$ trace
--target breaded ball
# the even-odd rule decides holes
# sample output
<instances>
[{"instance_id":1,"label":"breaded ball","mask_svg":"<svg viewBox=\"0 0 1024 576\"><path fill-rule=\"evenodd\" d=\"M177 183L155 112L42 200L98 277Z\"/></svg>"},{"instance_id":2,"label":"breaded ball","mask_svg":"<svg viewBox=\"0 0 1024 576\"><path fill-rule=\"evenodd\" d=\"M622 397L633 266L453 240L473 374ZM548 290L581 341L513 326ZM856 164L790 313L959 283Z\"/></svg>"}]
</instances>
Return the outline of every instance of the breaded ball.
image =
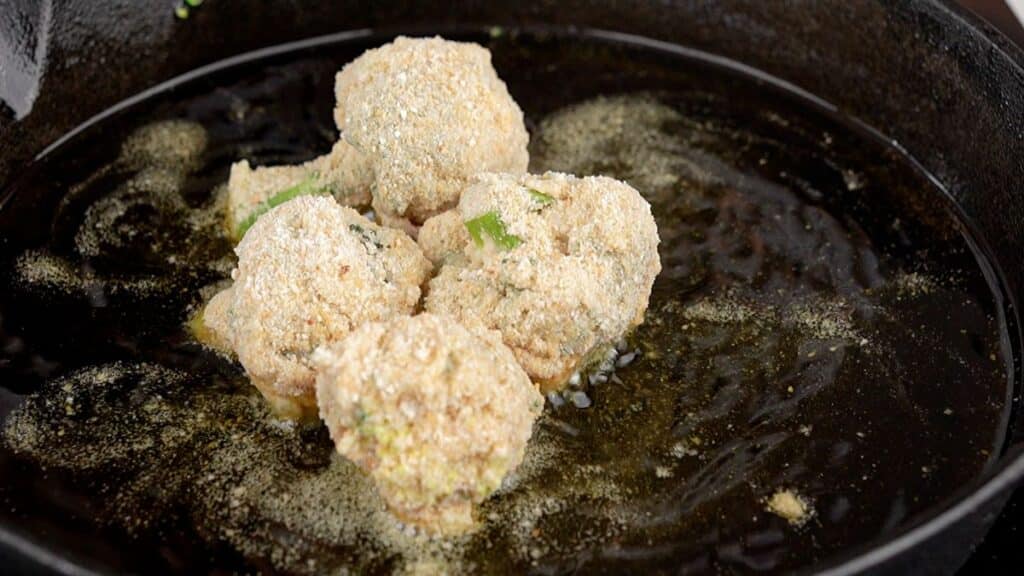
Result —
<instances>
[{"instance_id":1,"label":"breaded ball","mask_svg":"<svg viewBox=\"0 0 1024 576\"><path fill-rule=\"evenodd\" d=\"M242 224L259 209L261 205L277 195L295 187L307 184L318 192L331 194L342 204L348 206L366 206L370 204L370 191L373 181L373 173L368 159L344 140L336 143L329 153L301 165L261 167L252 168L246 159L232 164L227 189L227 216L226 220L229 236L239 239L242 235Z\"/></svg>"},{"instance_id":2,"label":"breaded ball","mask_svg":"<svg viewBox=\"0 0 1024 576\"><path fill-rule=\"evenodd\" d=\"M336 342L362 324L414 312L431 266L414 242L402 232L378 226L329 197L307 196L292 200L266 213L251 227L237 247L238 263L232 274L234 284L212 300L204 314L204 324L213 334L212 341L228 343L254 384L280 416L297 419L315 414L314 374L309 357L318 346Z\"/></svg>"},{"instance_id":3,"label":"breaded ball","mask_svg":"<svg viewBox=\"0 0 1024 576\"><path fill-rule=\"evenodd\" d=\"M385 224L401 226L401 220L416 225L456 204L460 194L475 174L486 171L523 173L528 165L528 137L522 113L493 67L489 50L475 44L448 41L438 37L417 39L400 37L393 42L367 52L343 68L336 78L336 122L344 139L371 159L374 174L373 205Z\"/></svg>"},{"instance_id":4,"label":"breaded ball","mask_svg":"<svg viewBox=\"0 0 1024 576\"><path fill-rule=\"evenodd\" d=\"M437 533L459 533L473 527L472 508L499 487L505 475L521 462L535 420L541 412L544 400L495 331L461 326L454 318L425 314L363 325L342 341L319 349L313 357L319 369L316 388L320 412L339 453L357 463L373 477L393 513L402 520Z\"/></svg>"},{"instance_id":5,"label":"breaded ball","mask_svg":"<svg viewBox=\"0 0 1024 576\"><path fill-rule=\"evenodd\" d=\"M551 172L541 175L486 174L464 192L456 209L426 221L418 238L426 256L441 268L438 274L429 284L424 308L429 312L452 315L467 324L476 322L499 331L529 375L546 391L560 388L575 372L603 354L643 319L655 278L661 269L658 252L659 234L648 203L629 185L606 177L579 177Z\"/></svg>"}]
</instances>

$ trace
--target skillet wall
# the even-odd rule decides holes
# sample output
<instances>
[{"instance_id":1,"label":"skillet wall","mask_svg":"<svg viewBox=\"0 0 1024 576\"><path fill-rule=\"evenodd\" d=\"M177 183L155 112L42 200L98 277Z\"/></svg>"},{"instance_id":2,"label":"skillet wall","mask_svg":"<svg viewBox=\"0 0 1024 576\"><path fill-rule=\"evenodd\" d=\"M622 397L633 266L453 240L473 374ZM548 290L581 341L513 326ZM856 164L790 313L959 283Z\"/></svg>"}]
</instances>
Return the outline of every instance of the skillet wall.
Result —
<instances>
[{"instance_id":1,"label":"skillet wall","mask_svg":"<svg viewBox=\"0 0 1024 576\"><path fill-rule=\"evenodd\" d=\"M7 0L0 14L0 101L0 176L0 190L18 173L18 167L77 124L119 100L185 71L252 49L341 30L374 27L403 28L457 23L574 25L619 31L683 44L739 60L787 80L831 102L897 140L944 183L985 236L1004 271L1016 302L1024 301L1024 194L1018 190L1024 175L1024 54L999 37L964 25L963 13L941 0L666 0L602 2L590 0L548 0L508 3L480 1L428 2L375 1L219 0L207 2L183 22L174 17L172 0ZM952 571L1001 507L1003 493L916 552L889 558L888 570Z\"/></svg>"}]
</instances>

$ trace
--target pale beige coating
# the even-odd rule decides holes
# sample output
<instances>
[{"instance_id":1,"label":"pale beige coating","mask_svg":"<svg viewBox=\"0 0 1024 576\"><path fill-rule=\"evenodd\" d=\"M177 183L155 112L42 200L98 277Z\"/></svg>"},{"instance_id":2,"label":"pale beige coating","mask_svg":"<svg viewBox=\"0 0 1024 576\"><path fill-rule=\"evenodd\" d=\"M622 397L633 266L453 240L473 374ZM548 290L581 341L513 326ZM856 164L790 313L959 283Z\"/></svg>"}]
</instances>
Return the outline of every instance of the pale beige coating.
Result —
<instances>
[{"instance_id":1,"label":"pale beige coating","mask_svg":"<svg viewBox=\"0 0 1024 576\"><path fill-rule=\"evenodd\" d=\"M370 191L373 181L373 174L369 162L361 153L342 139L334 145L329 153L300 165L259 167L253 168L247 160L236 162L231 166L227 190L227 214L226 223L230 236L236 236L240 225L263 203L277 194L302 182L308 178L312 178L316 186L331 194L342 204L348 206L365 206L370 204Z\"/></svg>"},{"instance_id":2,"label":"pale beige coating","mask_svg":"<svg viewBox=\"0 0 1024 576\"><path fill-rule=\"evenodd\" d=\"M304 196L291 200L265 214L251 227L237 247L238 265L232 273L233 285L211 301L204 320L216 339L230 344L249 377L279 415L295 419L315 413L314 375L309 356L320 345L338 341L363 323L414 312L431 266L414 242L402 232L378 226L329 197Z\"/></svg>"},{"instance_id":3,"label":"pale beige coating","mask_svg":"<svg viewBox=\"0 0 1024 576\"><path fill-rule=\"evenodd\" d=\"M541 175L484 174L464 192L456 209L426 221L418 240L425 253L441 269L429 285L424 307L429 312L453 315L465 323L479 322L498 331L531 377L545 390L560 388L570 376L642 322L655 277L661 268L658 252L659 234L648 203L631 186L607 177L579 177L551 172ZM521 243L512 249L503 249L483 234L484 246L476 246L463 223L490 212L498 213L508 233L519 238Z\"/></svg>"},{"instance_id":4,"label":"pale beige coating","mask_svg":"<svg viewBox=\"0 0 1024 576\"><path fill-rule=\"evenodd\" d=\"M803 525L812 517L814 513L813 509L807 499L790 489L776 491L766 502L766 510L784 519L792 526L799 527Z\"/></svg>"},{"instance_id":5,"label":"pale beige coating","mask_svg":"<svg viewBox=\"0 0 1024 576\"><path fill-rule=\"evenodd\" d=\"M372 476L391 510L402 520L436 533L460 533L473 527L472 508L499 487L505 475L521 462L534 422L541 412L544 400L497 333L477 327L466 328L450 317L425 314L363 325L340 342L319 349L313 357L318 367L317 394L321 417L327 425L338 452L357 463Z\"/></svg>"},{"instance_id":6,"label":"pale beige coating","mask_svg":"<svg viewBox=\"0 0 1024 576\"><path fill-rule=\"evenodd\" d=\"M486 171L523 173L528 165L528 137L522 113L493 68L489 51L476 44L447 41L438 37L421 39L398 37L394 42L366 52L337 74L335 120L345 139L371 159L374 173L373 206L384 217L408 221L415 225L453 206L473 175Z\"/></svg>"},{"instance_id":7,"label":"pale beige coating","mask_svg":"<svg viewBox=\"0 0 1024 576\"><path fill-rule=\"evenodd\" d=\"M199 341L221 353L228 355L234 355L232 344L228 336L231 332L230 315L234 298L232 287L229 287L215 294L206 304L198 318L198 321L193 323L193 333Z\"/></svg>"}]
</instances>

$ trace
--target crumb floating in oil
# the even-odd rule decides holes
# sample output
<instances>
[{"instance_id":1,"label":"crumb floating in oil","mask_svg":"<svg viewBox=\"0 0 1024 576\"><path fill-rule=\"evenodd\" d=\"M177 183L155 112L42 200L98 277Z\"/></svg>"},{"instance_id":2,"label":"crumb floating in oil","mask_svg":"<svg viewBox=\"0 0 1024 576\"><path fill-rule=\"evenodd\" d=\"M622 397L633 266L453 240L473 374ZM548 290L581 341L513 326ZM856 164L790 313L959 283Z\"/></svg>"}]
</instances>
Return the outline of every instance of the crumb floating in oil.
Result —
<instances>
[{"instance_id":1,"label":"crumb floating in oil","mask_svg":"<svg viewBox=\"0 0 1024 576\"><path fill-rule=\"evenodd\" d=\"M456 539L432 539L396 524L367 480L350 464L336 457L323 429L287 425L271 419L236 367L189 343L181 326L205 285L221 280L232 266L228 245L216 228L214 187L226 179L229 161L254 151L265 163L301 162L328 150L332 102L306 102L354 49L334 58L268 66L163 101L150 118L183 117L206 129L202 148L189 128L177 160L154 160L151 147L133 145L135 159L51 189L70 191L54 222L56 242L41 234L5 256L18 263L12 290L0 296L4 338L24 344L4 347L3 374L23 390L35 390L4 421L6 448L29 468L72 479L100 523L141 535L173 529L239 552L248 564L212 559L219 569L250 572L255 565L288 572L552 572L594 569L639 572L689 565L699 572L797 569L905 523L978 473L997 446L1002 374L993 360L998 336L976 264L955 233L929 234L903 197L932 194L923 182L875 146L829 123L829 145L822 148L822 120L761 96L746 109L743 93L712 74L687 77L677 62L586 44L515 43L513 34L496 39L495 64L535 124L534 167L625 178L651 201L662 237L663 272L655 285L646 322L618 349L624 365L579 378L566 397L548 402L520 467L482 507L480 530ZM780 486L815 504L815 521L799 531L763 508ZM597 62L621 67L623 77L652 92L589 98L613 91ZM32 507L27 495L4 488L12 507ZM540 87L564 85L569 74L578 90L562 95ZM39 367L58 363L64 376L48 380ZM124 328L134 314L147 330L143 336ZM57 309L68 334L47 330ZM890 238L892 211L902 214L897 239ZM276 118L314 118L293 129ZM170 288L118 291L145 282ZM85 220L100 226L81 232Z\"/></svg>"},{"instance_id":2,"label":"crumb floating in oil","mask_svg":"<svg viewBox=\"0 0 1024 576\"><path fill-rule=\"evenodd\" d=\"M96 302L110 295L116 298L143 300L168 297L170 293L184 289L188 280L216 277L231 269L228 258L207 259L207 255L219 245L219 199L214 195L200 207L192 208L181 193L186 177L197 168L207 144L207 134L200 124L179 120L171 120L143 126L128 136L114 162L97 170L61 200L56 220L74 221L73 254L65 257L42 250L26 251L14 264L17 279L35 289L82 295ZM104 183L113 176L122 182L109 192L94 190L97 182ZM86 203L85 211L79 216L73 213ZM160 268L168 269L166 273L153 273Z\"/></svg>"},{"instance_id":3,"label":"crumb floating in oil","mask_svg":"<svg viewBox=\"0 0 1024 576\"><path fill-rule=\"evenodd\" d=\"M268 558L277 569L313 573L341 566L351 549L359 549L363 569L386 564L396 555L421 560L420 556L436 556L429 538L403 529L386 511L371 482L350 462L333 456L333 446L318 427L309 428L271 418L257 393L228 385L197 386L190 376L157 365L116 363L82 370L48 383L45 393L34 396L7 420L4 435L15 452L31 454L46 468L72 470L91 488L109 495L98 512L104 521L124 526L131 531L145 530L184 503L199 532L214 540L225 540L249 555ZM282 526L294 534L288 541L278 541L276 531ZM104 476L117 470L116 484Z\"/></svg>"},{"instance_id":4,"label":"crumb floating in oil","mask_svg":"<svg viewBox=\"0 0 1024 576\"><path fill-rule=\"evenodd\" d=\"M796 527L803 526L810 518L813 514L813 510L810 505L802 496L790 489L776 491L766 502L766 510L784 519L790 524Z\"/></svg>"}]
</instances>

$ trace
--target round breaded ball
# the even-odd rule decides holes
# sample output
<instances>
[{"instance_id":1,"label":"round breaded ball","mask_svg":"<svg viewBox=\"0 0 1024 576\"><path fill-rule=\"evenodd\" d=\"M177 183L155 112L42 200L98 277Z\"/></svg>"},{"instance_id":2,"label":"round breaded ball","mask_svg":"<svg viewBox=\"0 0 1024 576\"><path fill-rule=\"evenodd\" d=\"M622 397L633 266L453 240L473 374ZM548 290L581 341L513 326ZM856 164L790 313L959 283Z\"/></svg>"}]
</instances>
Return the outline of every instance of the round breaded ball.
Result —
<instances>
[{"instance_id":1,"label":"round breaded ball","mask_svg":"<svg viewBox=\"0 0 1024 576\"><path fill-rule=\"evenodd\" d=\"M454 316L467 324L476 322L499 331L523 367L544 391L558 389L578 370L599 357L643 320L654 280L661 268L658 252L659 237L649 204L629 185L606 177L578 177L552 172L541 175L486 174L464 192L456 209L428 220L420 231L419 244L441 270L428 285L425 310Z\"/></svg>"},{"instance_id":2,"label":"round breaded ball","mask_svg":"<svg viewBox=\"0 0 1024 576\"><path fill-rule=\"evenodd\" d=\"M383 222L401 227L402 223L416 225L454 205L473 175L486 171L523 173L528 165L528 138L522 112L493 68L489 51L479 45L434 38L401 38L365 53L337 73L335 119L344 139L368 157L374 172L373 205Z\"/></svg>"},{"instance_id":3,"label":"round breaded ball","mask_svg":"<svg viewBox=\"0 0 1024 576\"><path fill-rule=\"evenodd\" d=\"M459 533L473 527L472 507L497 489L505 475L521 462L535 421L542 408L544 400L495 331L461 326L454 318L426 314L367 324L354 331L344 341L319 349L314 357L318 366L317 397L321 414L339 453L356 462L372 476L392 512L403 521L436 533Z\"/></svg>"},{"instance_id":4,"label":"round breaded ball","mask_svg":"<svg viewBox=\"0 0 1024 576\"><path fill-rule=\"evenodd\" d=\"M307 186L323 193L331 193L340 204L353 207L369 205L373 175L368 160L358 151L342 139L335 144L329 153L299 165L264 166L253 168L247 160L236 162L231 166L226 195L226 225L229 237L239 239L244 232L241 228L244 222L266 202L296 186Z\"/></svg>"},{"instance_id":5,"label":"round breaded ball","mask_svg":"<svg viewBox=\"0 0 1024 576\"><path fill-rule=\"evenodd\" d=\"M228 343L253 383L281 417L298 418L316 415L314 374L309 357L318 346L340 340L362 324L414 312L431 266L412 239L400 231L380 227L329 197L307 196L288 201L258 218L235 249L239 262L232 273L233 285L214 298L204 313L204 324L212 333L214 342Z\"/></svg>"}]
</instances>

